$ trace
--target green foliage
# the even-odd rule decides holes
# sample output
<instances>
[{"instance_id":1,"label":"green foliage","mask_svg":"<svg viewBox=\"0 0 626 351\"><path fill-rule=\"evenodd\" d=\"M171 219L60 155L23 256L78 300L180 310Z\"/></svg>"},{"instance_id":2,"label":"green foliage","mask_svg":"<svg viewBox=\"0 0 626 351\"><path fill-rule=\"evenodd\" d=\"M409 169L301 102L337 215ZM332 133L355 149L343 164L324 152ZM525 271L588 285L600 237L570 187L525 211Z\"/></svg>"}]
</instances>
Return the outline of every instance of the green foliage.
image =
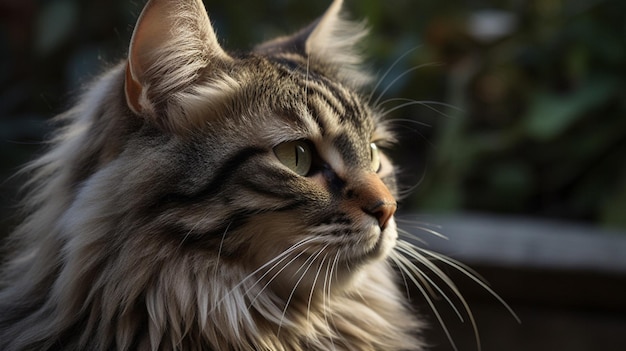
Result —
<instances>
[{"instance_id":1,"label":"green foliage","mask_svg":"<svg viewBox=\"0 0 626 351\"><path fill-rule=\"evenodd\" d=\"M608 1L578 2L528 2L527 7L515 9L519 24L517 30L493 43L482 43L467 39L464 50L445 72L452 103L463 109L464 113L454 115L437 129L434 143L441 146L435 150L436 167L428 174L414 203L425 209L456 210L473 210L553 217L576 220L587 220L613 227L626 227L626 197L624 188L626 141L626 2ZM469 33L460 30L446 39L448 43L471 37ZM446 44L428 49L443 51Z\"/></svg>"}]
</instances>

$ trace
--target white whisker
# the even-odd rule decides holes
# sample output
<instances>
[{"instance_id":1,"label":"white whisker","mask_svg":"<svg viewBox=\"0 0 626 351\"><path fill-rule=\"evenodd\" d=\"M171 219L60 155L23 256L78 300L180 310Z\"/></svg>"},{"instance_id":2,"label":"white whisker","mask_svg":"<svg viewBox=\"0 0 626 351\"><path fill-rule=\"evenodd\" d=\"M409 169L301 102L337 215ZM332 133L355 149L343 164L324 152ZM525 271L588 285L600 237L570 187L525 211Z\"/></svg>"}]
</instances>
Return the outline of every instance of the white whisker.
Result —
<instances>
[{"instance_id":1,"label":"white whisker","mask_svg":"<svg viewBox=\"0 0 626 351\"><path fill-rule=\"evenodd\" d=\"M396 218L397 223L403 223L410 224L412 228L416 229L420 231L428 233L445 240L449 240L449 238L436 230L427 227L433 227L437 229L441 229L442 227L438 225L431 224L422 222L413 222L413 221L401 218ZM403 230L403 234L405 234L409 237L416 240L423 242L422 239L418 238L413 234Z\"/></svg>"},{"instance_id":2,"label":"white whisker","mask_svg":"<svg viewBox=\"0 0 626 351\"><path fill-rule=\"evenodd\" d=\"M261 289L250 302L247 307L249 308L254 305L254 304L258 298L273 281L291 264L306 252L301 251L285 264L265 283ZM274 265L266 272L250 287L245 291L246 296L254 286L258 283L270 272L276 268L277 268L280 262Z\"/></svg>"},{"instance_id":3,"label":"white whisker","mask_svg":"<svg viewBox=\"0 0 626 351\"><path fill-rule=\"evenodd\" d=\"M184 243L192 233L200 224L200 223L208 217L208 214L206 214L198 221L196 221L196 222L193 226L185 235L181 240L177 248L177 251L181 249Z\"/></svg>"},{"instance_id":4,"label":"white whisker","mask_svg":"<svg viewBox=\"0 0 626 351\"><path fill-rule=\"evenodd\" d=\"M477 325L471 309L469 305L456 286L448 276L438 267L431 261L419 253L417 250L421 251L421 249L401 240L399 243L399 248L404 249L403 252L411 257L412 257L429 269L443 281L455 294L463 306L468 316L474 332L478 349L481 350L480 342L480 338ZM457 315L463 320L457 310Z\"/></svg>"},{"instance_id":5,"label":"white whisker","mask_svg":"<svg viewBox=\"0 0 626 351\"><path fill-rule=\"evenodd\" d=\"M295 283L293 289L292 289L288 298L286 301L281 317L277 333L277 337L280 333L285 315L295 292L300 283L307 273L312 265L315 261L323 252L330 244L327 244L317 253L314 255L309 257L301 266L296 272L296 273L300 271L304 265L307 265L300 277ZM307 264L308 261L308 266Z\"/></svg>"},{"instance_id":6,"label":"white whisker","mask_svg":"<svg viewBox=\"0 0 626 351\"><path fill-rule=\"evenodd\" d=\"M411 302L411 296L409 286L406 275L409 274L410 276L410 273L405 270L403 266L399 266L398 264L392 256L392 259L396 265L401 275L406 294L406 297L409 302ZM391 255L393 256L393 251Z\"/></svg>"},{"instance_id":7,"label":"white whisker","mask_svg":"<svg viewBox=\"0 0 626 351\"><path fill-rule=\"evenodd\" d=\"M442 116L447 118L451 118L450 115L430 105L436 105L440 104L450 108L453 108L447 104L443 104L432 101L424 101L412 100L406 99L409 101L404 103L383 111L383 117L391 114L397 110L407 107L416 105L424 107ZM427 127L432 127L432 125L423 122L417 121L410 119L393 119L392 121L413 123L419 125ZM399 100L398 98L394 100Z\"/></svg>"},{"instance_id":8,"label":"white whisker","mask_svg":"<svg viewBox=\"0 0 626 351\"><path fill-rule=\"evenodd\" d=\"M425 289L423 285L418 282L415 275L411 274L409 270L399 258L402 256L397 256L392 253L389 257L395 262L397 266L407 270L407 275L414 285L420 292L425 299L427 303L430 307L434 314L455 351L459 351L455 344L447 327L436 307L430 295Z\"/></svg>"},{"instance_id":9,"label":"white whisker","mask_svg":"<svg viewBox=\"0 0 626 351\"><path fill-rule=\"evenodd\" d=\"M331 282L334 269L338 261L339 256L340 252L339 251L335 253L335 257L331 264L327 265L324 279L323 290L323 303L324 319L329 331L336 334L337 329L332 315L329 316L329 312L331 309ZM333 351L336 349L333 339L334 339L334 335L329 335L329 336Z\"/></svg>"},{"instance_id":10,"label":"white whisker","mask_svg":"<svg viewBox=\"0 0 626 351\"><path fill-rule=\"evenodd\" d=\"M409 232L401 228L397 228L397 232L398 232L400 238L406 237L416 241L423 245L428 245L428 244L424 239L417 237L416 237Z\"/></svg>"},{"instance_id":11,"label":"white whisker","mask_svg":"<svg viewBox=\"0 0 626 351\"><path fill-rule=\"evenodd\" d=\"M378 80L376 84L373 88L367 100L370 103L372 99L374 94L380 85L398 63L400 62L413 51L420 47L421 46L415 46L407 51L396 59L394 61L385 72ZM378 100L382 94L376 99Z\"/></svg>"},{"instance_id":12,"label":"white whisker","mask_svg":"<svg viewBox=\"0 0 626 351\"><path fill-rule=\"evenodd\" d=\"M438 66L438 64L432 63L428 63L424 64L421 64L417 66L415 66L406 70L393 79L387 86L379 95L379 96L373 103L374 106L379 106L379 102L381 97L384 96L387 91L399 80L406 75L412 72L425 67L434 66Z\"/></svg>"},{"instance_id":13,"label":"white whisker","mask_svg":"<svg viewBox=\"0 0 626 351\"><path fill-rule=\"evenodd\" d=\"M426 174L428 174L428 165L425 165L424 168L423 172L421 172L420 178L413 185L406 187L403 189L399 190L399 193L398 198L401 199L405 198L409 195L413 193L425 180L426 178ZM402 173L399 171L395 174Z\"/></svg>"},{"instance_id":14,"label":"white whisker","mask_svg":"<svg viewBox=\"0 0 626 351\"><path fill-rule=\"evenodd\" d=\"M461 108L452 104L447 103L438 101L424 100L418 100L407 98L390 98L383 101L378 106L382 106L390 102L401 102L405 103L407 102L411 103L415 103L426 106L434 105L436 106L440 106L460 112L464 112L465 111Z\"/></svg>"},{"instance_id":15,"label":"white whisker","mask_svg":"<svg viewBox=\"0 0 626 351\"><path fill-rule=\"evenodd\" d=\"M227 233L232 223L232 220L227 226L221 238L217 256L215 265L214 274L214 281L217 281L217 274L219 267L219 262L221 257L221 253L223 248L223 244Z\"/></svg>"},{"instance_id":16,"label":"white whisker","mask_svg":"<svg viewBox=\"0 0 626 351\"><path fill-rule=\"evenodd\" d=\"M273 265L271 269L264 273L260 279L264 277L273 269L279 264L288 258L288 255L300 247L316 240L316 238L306 238L297 242L281 253L256 269L245 277L238 283L229 290L225 295L220 298L215 306L213 306L210 312L212 312L229 296L246 283L248 279L255 277L257 274L271 265ZM252 286L256 285L259 281L258 279ZM246 291L246 294L251 288Z\"/></svg>"},{"instance_id":17,"label":"white whisker","mask_svg":"<svg viewBox=\"0 0 626 351\"><path fill-rule=\"evenodd\" d=\"M503 298L498 295L484 280L483 278L470 268L463 264L453 259L443 255L421 248L416 248L421 252L445 263L454 268L472 280L484 289L506 308L518 323L521 323L521 320L508 303L505 302Z\"/></svg>"},{"instance_id":18,"label":"white whisker","mask_svg":"<svg viewBox=\"0 0 626 351\"><path fill-rule=\"evenodd\" d=\"M399 259L406 263L407 267L417 275L428 281L429 285L433 287L448 303L454 311L458 317L461 322L464 322L464 318L456 306L453 302L441 288L426 274L423 271L413 264L406 257L400 256ZM398 247L398 250L403 253L410 257L417 259L420 263L424 264L427 268L432 269L428 263L431 262L425 262L417 257L413 254L401 247ZM455 287L451 287L451 289L457 296L461 295ZM443 279L438 272L432 271L439 277ZM451 281L446 281L446 285L450 286ZM431 289L431 296L436 297L433 291Z\"/></svg>"},{"instance_id":19,"label":"white whisker","mask_svg":"<svg viewBox=\"0 0 626 351\"><path fill-rule=\"evenodd\" d=\"M310 311L312 300L314 293L316 284L320 274L321 270L323 267L327 257L328 253L326 253L322 259L316 272L314 279L312 283L311 289L308 300L307 305L307 321L311 320L310 319Z\"/></svg>"}]
</instances>

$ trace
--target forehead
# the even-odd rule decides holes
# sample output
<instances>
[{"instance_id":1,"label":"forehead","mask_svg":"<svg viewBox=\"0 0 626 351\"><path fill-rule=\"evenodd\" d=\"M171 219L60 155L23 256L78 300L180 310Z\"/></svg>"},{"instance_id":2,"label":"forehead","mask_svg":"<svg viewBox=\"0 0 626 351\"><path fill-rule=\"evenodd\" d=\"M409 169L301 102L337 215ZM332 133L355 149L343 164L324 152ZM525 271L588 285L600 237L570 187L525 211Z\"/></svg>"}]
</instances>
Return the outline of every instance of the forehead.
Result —
<instances>
[{"instance_id":1,"label":"forehead","mask_svg":"<svg viewBox=\"0 0 626 351\"><path fill-rule=\"evenodd\" d=\"M324 136L336 134L342 130L347 130L352 134L358 134L362 137L368 137L373 131L375 126L372 112L363 96L353 90L332 77L323 67L318 67L300 58L275 57L270 59L259 60L255 70L249 74L256 77L255 84L252 88L268 93L266 97L277 110L290 110L291 114L285 117L309 117L313 119L320 133Z\"/></svg>"},{"instance_id":2,"label":"forehead","mask_svg":"<svg viewBox=\"0 0 626 351\"><path fill-rule=\"evenodd\" d=\"M236 145L252 144L269 149L283 142L304 139L308 140L315 145L321 157L329 163L331 159L341 163L342 169L369 163L371 143L375 129L375 121L372 111L360 94L337 81L321 68L315 68L307 63L279 57L272 58L253 56L244 58L228 73L229 79L227 84L207 79L207 88L199 101L198 114L207 120L207 130L212 139L221 144Z\"/></svg>"},{"instance_id":3,"label":"forehead","mask_svg":"<svg viewBox=\"0 0 626 351\"><path fill-rule=\"evenodd\" d=\"M284 59L277 59L270 62L272 69L280 79L278 85L280 91L275 94L281 98L279 105L289 104L292 110L280 117L297 126L305 126L308 135L307 139L313 141L321 152L326 151L333 154L341 154L343 159L349 163L369 158L369 145L375 129L375 121L371 110L362 96L325 73L323 69L313 68L306 62L300 62Z\"/></svg>"}]
</instances>

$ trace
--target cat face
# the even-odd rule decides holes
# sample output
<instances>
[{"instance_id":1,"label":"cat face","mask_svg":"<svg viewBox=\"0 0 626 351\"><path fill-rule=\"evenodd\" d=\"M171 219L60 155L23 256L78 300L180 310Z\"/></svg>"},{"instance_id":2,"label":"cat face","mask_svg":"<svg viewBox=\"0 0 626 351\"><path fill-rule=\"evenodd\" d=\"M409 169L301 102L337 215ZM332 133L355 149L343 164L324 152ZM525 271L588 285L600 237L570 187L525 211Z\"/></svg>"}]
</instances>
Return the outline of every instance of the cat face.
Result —
<instances>
[{"instance_id":1,"label":"cat face","mask_svg":"<svg viewBox=\"0 0 626 351\"><path fill-rule=\"evenodd\" d=\"M349 55L353 44L362 35L360 31L349 31L338 15L341 2L337 0L317 23L291 36L264 43L251 52L236 56L227 54L218 44L201 2L187 1L174 6L174 2L152 1L145 8L134 32L124 79L125 110L128 117L142 122L130 136L118 158L95 175L93 185L102 189L90 194L107 192L109 207L124 213L125 222L137 232L162 237L179 251L201 252L206 256L218 257L220 264L244 267L248 272L264 267L273 284L286 287L301 286L309 292L321 270L332 265L338 281L349 282L362 265L384 258L394 246L397 234L393 216L396 210L393 167L380 149L392 139L359 89L364 76L355 70L356 58Z\"/></svg>"},{"instance_id":2,"label":"cat face","mask_svg":"<svg viewBox=\"0 0 626 351\"><path fill-rule=\"evenodd\" d=\"M312 283L320 265L335 264L338 276L355 271L364 263L385 257L394 244L397 235L393 215L397 206L393 194L393 168L378 146L388 141L387 131L377 126L376 114L369 109L362 96L340 83L332 82L320 72L280 58L255 54L235 60L240 68L230 72L238 86L216 98L215 94L194 96L199 102L183 108L182 113L203 116L205 125L177 133L156 131L161 142L150 142L164 149L161 157L164 167L140 173L150 173L155 191L151 199L141 199L142 203L154 204L152 211L160 222L168 222L167 227L177 225L176 238L187 248L198 247L220 253L222 264L245 264L255 269L290 251L273 270L284 269L274 282L290 286L302 276L303 266L310 266L307 277L298 284L308 291L307 282ZM142 160L154 158L154 149L143 150L137 157Z\"/></svg>"}]
</instances>

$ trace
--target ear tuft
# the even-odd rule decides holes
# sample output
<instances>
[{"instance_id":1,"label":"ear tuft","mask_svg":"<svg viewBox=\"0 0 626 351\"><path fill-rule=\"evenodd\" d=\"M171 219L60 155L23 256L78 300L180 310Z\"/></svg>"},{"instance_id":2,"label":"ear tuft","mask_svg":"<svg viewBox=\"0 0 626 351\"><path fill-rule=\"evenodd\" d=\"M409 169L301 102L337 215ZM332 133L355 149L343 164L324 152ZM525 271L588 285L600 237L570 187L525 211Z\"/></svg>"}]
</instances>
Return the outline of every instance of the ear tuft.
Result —
<instances>
[{"instance_id":1,"label":"ear tuft","mask_svg":"<svg viewBox=\"0 0 626 351\"><path fill-rule=\"evenodd\" d=\"M142 11L133 33L129 51L125 82L125 90L127 105L135 114L148 117L157 118L156 110L166 104L175 100L175 95L192 85L207 67L218 68L231 59L220 46L201 0L149 0ZM166 124L177 124L172 121L166 121Z\"/></svg>"},{"instance_id":2,"label":"ear tuft","mask_svg":"<svg viewBox=\"0 0 626 351\"><path fill-rule=\"evenodd\" d=\"M338 79L356 86L360 86L369 81L370 77L361 70L362 57L358 51L358 45L368 32L366 26L363 22L355 22L347 20L342 16L343 0L334 0L324 14L314 23L293 35L275 39L257 46L256 51L262 53L270 55L285 53L297 53L313 61L335 69Z\"/></svg>"},{"instance_id":3,"label":"ear tuft","mask_svg":"<svg viewBox=\"0 0 626 351\"><path fill-rule=\"evenodd\" d=\"M321 58L325 58L339 64L347 64L352 65L361 63L361 58L356 51L356 46L367 33L365 26L361 23L352 22L343 18L341 13L343 4L343 0L335 0L315 25L306 39L305 46L305 54L315 56Z\"/></svg>"}]
</instances>

